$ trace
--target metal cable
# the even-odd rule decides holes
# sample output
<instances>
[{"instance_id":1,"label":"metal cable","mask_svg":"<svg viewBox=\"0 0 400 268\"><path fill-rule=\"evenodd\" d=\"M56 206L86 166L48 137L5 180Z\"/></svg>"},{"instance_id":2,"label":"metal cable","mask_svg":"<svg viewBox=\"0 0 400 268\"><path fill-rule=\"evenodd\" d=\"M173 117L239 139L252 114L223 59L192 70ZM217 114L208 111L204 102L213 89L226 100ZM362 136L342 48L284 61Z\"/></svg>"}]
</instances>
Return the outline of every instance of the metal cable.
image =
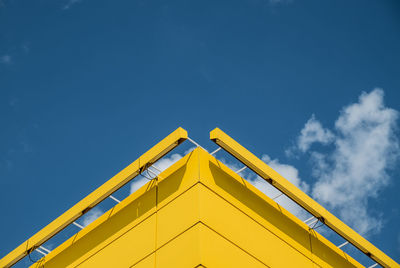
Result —
<instances>
[{"instance_id":1,"label":"metal cable","mask_svg":"<svg viewBox=\"0 0 400 268\"><path fill-rule=\"evenodd\" d=\"M187 140L194 144L195 145L197 146L195 147L199 147L203 149L208 152L205 148L200 145L189 137L187 137Z\"/></svg>"},{"instance_id":2,"label":"metal cable","mask_svg":"<svg viewBox=\"0 0 400 268\"><path fill-rule=\"evenodd\" d=\"M238 174L245 170L246 168L247 170L247 166L245 166L235 172L237 173Z\"/></svg>"},{"instance_id":3,"label":"metal cable","mask_svg":"<svg viewBox=\"0 0 400 268\"><path fill-rule=\"evenodd\" d=\"M217 149L210 153L212 155L216 154L216 153L222 149L223 148L219 147Z\"/></svg>"}]
</instances>

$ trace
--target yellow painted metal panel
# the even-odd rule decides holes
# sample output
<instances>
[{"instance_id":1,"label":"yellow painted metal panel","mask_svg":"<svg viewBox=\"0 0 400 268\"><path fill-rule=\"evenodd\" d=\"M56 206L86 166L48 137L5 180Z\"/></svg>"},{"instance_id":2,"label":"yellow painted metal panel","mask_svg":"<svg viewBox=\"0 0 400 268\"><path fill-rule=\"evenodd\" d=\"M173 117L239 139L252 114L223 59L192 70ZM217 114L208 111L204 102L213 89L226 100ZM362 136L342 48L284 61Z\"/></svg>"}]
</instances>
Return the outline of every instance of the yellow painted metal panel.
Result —
<instances>
[{"instance_id":1,"label":"yellow painted metal panel","mask_svg":"<svg viewBox=\"0 0 400 268\"><path fill-rule=\"evenodd\" d=\"M248 254L243 250L207 227L200 223L197 225L199 230L200 242L200 246L201 264L207 267L212 268L221 268L242 267L263 268L267 267L271 267L264 264L258 260ZM170 267L169 265L164 267Z\"/></svg>"},{"instance_id":2,"label":"yellow painted metal panel","mask_svg":"<svg viewBox=\"0 0 400 268\"><path fill-rule=\"evenodd\" d=\"M143 258L153 252L155 248L156 234L155 230L156 228L156 217L153 213L153 215L104 247L94 255L87 259L78 266L84 268L89 267L119 267L123 268L128 267L136 263Z\"/></svg>"},{"instance_id":3,"label":"yellow painted metal panel","mask_svg":"<svg viewBox=\"0 0 400 268\"><path fill-rule=\"evenodd\" d=\"M86 197L64 213L37 233L0 260L0 267L9 267L24 257L30 252L45 242L75 220L129 181L130 180L139 174L139 172L159 159L182 142L187 139L187 131L181 128L178 128L143 155Z\"/></svg>"},{"instance_id":4,"label":"yellow painted metal panel","mask_svg":"<svg viewBox=\"0 0 400 268\"><path fill-rule=\"evenodd\" d=\"M157 247L161 247L169 241L200 221L199 212L199 184L196 184L180 195L164 207L158 210L157 215Z\"/></svg>"},{"instance_id":5,"label":"yellow painted metal panel","mask_svg":"<svg viewBox=\"0 0 400 268\"><path fill-rule=\"evenodd\" d=\"M263 226L269 225L270 230L299 250L305 255L309 257L311 256L309 252L310 248L309 246L308 227L276 203L266 196L253 186L219 161L205 152L201 152L200 163L201 167L210 167L201 169L201 182L217 194L239 209L241 211Z\"/></svg>"},{"instance_id":6,"label":"yellow painted metal panel","mask_svg":"<svg viewBox=\"0 0 400 268\"><path fill-rule=\"evenodd\" d=\"M348 261L352 266L361 267L361 265L322 236L315 232L311 232L308 226L257 189L251 184L242 178L236 173L203 150L200 150L200 172L201 182L214 192L221 197L258 223L266 228L306 256L321 266L338 265L344 260ZM310 238L312 243L310 245Z\"/></svg>"},{"instance_id":7,"label":"yellow painted metal panel","mask_svg":"<svg viewBox=\"0 0 400 268\"><path fill-rule=\"evenodd\" d=\"M282 237L281 232L273 232L274 230L269 222L262 225L210 190L200 190L200 217L202 222L214 230L222 236L228 239L256 258L273 267L344 267L363 267L355 261L350 261L351 258L345 258L330 248L323 246L319 241L311 241L311 234L307 232L302 232L304 237L308 240L307 248L300 249L298 246L294 246L288 241ZM285 231L291 231L287 234L292 237L301 231L298 226L292 225ZM268 221L280 221L279 226L287 223L285 214L280 214L279 218L271 219L269 216ZM279 214L269 215L274 218ZM233 221L235 224L228 224ZM225 220L229 218L229 223Z\"/></svg>"},{"instance_id":8,"label":"yellow painted metal panel","mask_svg":"<svg viewBox=\"0 0 400 268\"><path fill-rule=\"evenodd\" d=\"M158 194L157 205L158 209L159 209L166 205L187 189L194 184L199 181L198 149L196 149L178 161L173 165L160 174L158 178Z\"/></svg>"},{"instance_id":9,"label":"yellow painted metal panel","mask_svg":"<svg viewBox=\"0 0 400 268\"><path fill-rule=\"evenodd\" d=\"M156 268L165 268L169 267L180 268L196 267L197 265L201 264L200 239L200 235L198 225L195 226L186 231L165 245L160 248L156 251Z\"/></svg>"},{"instance_id":10,"label":"yellow painted metal panel","mask_svg":"<svg viewBox=\"0 0 400 268\"><path fill-rule=\"evenodd\" d=\"M192 152L183 158L160 174L159 181L153 180L123 200L112 209L99 218L76 235L52 251L41 263L47 266L54 264L60 266L65 266L67 262L73 266L79 264L82 260L92 255L117 236L119 236L139 220L140 222L143 217L147 217L156 211L156 201L160 202L159 208L161 208L184 192L198 180L198 158L196 152ZM89 241L90 246L81 246ZM111 234L109 226L111 224L113 232ZM158 187L157 192L158 196L156 199L156 186ZM68 262L63 259L68 258Z\"/></svg>"},{"instance_id":11,"label":"yellow painted metal panel","mask_svg":"<svg viewBox=\"0 0 400 268\"><path fill-rule=\"evenodd\" d=\"M137 223L156 211L156 201L160 202L159 208L161 208L184 192L198 180L198 159L197 152L192 152L183 158L160 174L158 181L154 180L145 185L129 196L84 229L55 249L42 260L41 264L47 267L56 266L75 266L104 247L104 245L109 243ZM31 267L40 267L38 263ZM158 196L156 199L156 186L158 187L157 192Z\"/></svg>"},{"instance_id":12,"label":"yellow painted metal panel","mask_svg":"<svg viewBox=\"0 0 400 268\"><path fill-rule=\"evenodd\" d=\"M224 238L219 235L201 223L198 223L156 251L156 267L161 268L172 267L176 268L201 267L200 265L211 268L215 267L216 268L246 267L263 268L267 267Z\"/></svg>"},{"instance_id":13,"label":"yellow painted metal panel","mask_svg":"<svg viewBox=\"0 0 400 268\"><path fill-rule=\"evenodd\" d=\"M313 215L317 217L333 230L343 237L360 250L384 267L400 267L400 265L393 260L352 229L345 224L315 201L299 189L246 149L218 128L217 128L210 132L210 139L215 142L224 149L231 154L248 167L281 191Z\"/></svg>"},{"instance_id":14,"label":"yellow painted metal panel","mask_svg":"<svg viewBox=\"0 0 400 268\"><path fill-rule=\"evenodd\" d=\"M201 184L197 183L166 206L159 210L157 214L157 246L161 247L166 243L180 235L185 230L189 229L200 221L220 232L220 234L246 250L249 251L249 247L258 252L259 257L263 257L269 263L275 263L269 258L274 257L274 261L282 266L284 264L297 264L301 267L312 267L312 261L308 260L298 252L297 256L289 253L295 251L294 249L254 221L222 199ZM268 250L268 247L273 247L273 250ZM271 257L271 251L276 255ZM285 256L278 256L277 252ZM199 207L203 208L200 214ZM221 202L226 204L221 206Z\"/></svg>"},{"instance_id":15,"label":"yellow painted metal panel","mask_svg":"<svg viewBox=\"0 0 400 268\"><path fill-rule=\"evenodd\" d=\"M264 263L272 267L314 267L312 260L304 255L289 244L273 233L264 226L255 221L211 191L203 186L200 192L200 201L201 221L221 235L250 254ZM339 267L350 267L348 265Z\"/></svg>"},{"instance_id":16,"label":"yellow painted metal panel","mask_svg":"<svg viewBox=\"0 0 400 268\"><path fill-rule=\"evenodd\" d=\"M155 253L153 253L149 256L148 256L132 266L130 267L137 268L154 268L155 266Z\"/></svg>"},{"instance_id":17,"label":"yellow painted metal panel","mask_svg":"<svg viewBox=\"0 0 400 268\"><path fill-rule=\"evenodd\" d=\"M197 148L194 152L199 154L201 182L222 195L221 187L225 189L225 199L227 193L232 195L230 201L233 205L226 201L226 208L219 207L215 198L200 198L206 188L198 184L192 186L165 206L158 209L157 246L159 247L185 230L200 220L216 230L220 230L220 234L233 241L239 237L237 244L242 247L246 244L252 248L252 253L259 258L263 256L275 257L274 261L281 266L288 260L275 252L288 256L297 250L298 254L289 258L299 264L303 262L302 266L307 267L307 262L303 258L308 257L308 265L312 266L311 259L323 267L360 267L362 266L335 246L317 234L313 236L306 225L293 216L263 194L255 194L256 189L250 185L243 186L240 182L244 181L238 175L221 163L217 166L218 162L206 152ZM251 204L246 213L238 209L236 213L232 213L228 216L226 212L231 210L236 206L238 207L246 203ZM264 221L256 221L248 216L253 210L263 215ZM184 182L189 179L181 176L182 182L178 182L179 178L174 178L174 184L189 185L197 181L190 179L190 183ZM264 244L273 245L274 256L269 255ZM257 228L262 230L257 234L253 234ZM310 239L314 250L313 254L310 247ZM269 204L259 197L269 199ZM252 231L242 232L242 227ZM240 221L232 215L238 214ZM203 208L199 214L198 205ZM266 231L269 236L269 241L265 236ZM258 244L251 240L258 239ZM175 194L177 192L166 190ZM282 249L278 250L280 244ZM229 171L230 175L225 172ZM236 176L234 179L231 175Z\"/></svg>"}]
</instances>

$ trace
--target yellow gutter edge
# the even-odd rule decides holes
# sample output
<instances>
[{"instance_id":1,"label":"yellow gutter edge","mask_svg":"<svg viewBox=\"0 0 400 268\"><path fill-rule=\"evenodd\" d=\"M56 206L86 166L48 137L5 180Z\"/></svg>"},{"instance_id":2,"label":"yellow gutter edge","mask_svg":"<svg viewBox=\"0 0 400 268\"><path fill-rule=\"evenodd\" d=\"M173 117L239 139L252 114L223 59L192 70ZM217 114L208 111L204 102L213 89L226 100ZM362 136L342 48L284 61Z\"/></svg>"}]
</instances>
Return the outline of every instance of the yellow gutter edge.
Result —
<instances>
[{"instance_id":1,"label":"yellow gutter edge","mask_svg":"<svg viewBox=\"0 0 400 268\"><path fill-rule=\"evenodd\" d=\"M225 150L268 182L278 189L314 216L320 219L325 224L365 254L382 266L391 268L400 267L400 265L376 247L371 243L348 226L310 197L295 186L282 176L275 171L264 162L249 151L221 130L217 128L210 132L210 139Z\"/></svg>"},{"instance_id":2,"label":"yellow gutter edge","mask_svg":"<svg viewBox=\"0 0 400 268\"><path fill-rule=\"evenodd\" d=\"M137 159L98 188L57 218L0 260L0 267L10 267L33 251L63 229L113 193L139 174L149 166L161 158L188 138L187 131L180 127L166 137Z\"/></svg>"}]
</instances>

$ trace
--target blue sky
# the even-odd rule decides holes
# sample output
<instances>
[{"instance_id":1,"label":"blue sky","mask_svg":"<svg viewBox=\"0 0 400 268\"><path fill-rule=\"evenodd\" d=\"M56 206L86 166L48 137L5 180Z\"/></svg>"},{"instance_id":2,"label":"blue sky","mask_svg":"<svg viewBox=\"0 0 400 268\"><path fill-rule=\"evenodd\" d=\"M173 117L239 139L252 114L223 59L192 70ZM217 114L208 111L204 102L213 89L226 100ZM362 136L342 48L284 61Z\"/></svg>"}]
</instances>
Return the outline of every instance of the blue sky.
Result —
<instances>
[{"instance_id":1,"label":"blue sky","mask_svg":"<svg viewBox=\"0 0 400 268\"><path fill-rule=\"evenodd\" d=\"M216 147L208 139L208 132L218 126L281 172L289 175L293 181L359 231L366 231L367 238L393 258L400 262L399 196L400 184L398 115L400 107L400 4L396 1L319 1L315 0L269 1L143 1L43 0L39 1L3 0L0 5L0 118L2 125L0 136L0 206L3 215L0 224L0 255L3 256L97 187L177 127L181 126L188 130L191 137L210 150ZM349 215L349 211L361 215L358 220Z\"/></svg>"}]
</instances>

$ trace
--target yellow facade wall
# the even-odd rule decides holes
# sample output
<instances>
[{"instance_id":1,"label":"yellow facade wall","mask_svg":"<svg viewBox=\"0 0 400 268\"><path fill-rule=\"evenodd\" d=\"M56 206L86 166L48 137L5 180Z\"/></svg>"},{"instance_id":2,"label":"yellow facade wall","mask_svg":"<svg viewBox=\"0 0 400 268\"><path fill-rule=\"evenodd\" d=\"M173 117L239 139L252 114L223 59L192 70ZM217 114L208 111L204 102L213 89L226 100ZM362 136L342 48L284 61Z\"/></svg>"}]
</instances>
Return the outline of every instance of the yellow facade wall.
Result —
<instances>
[{"instance_id":1,"label":"yellow facade wall","mask_svg":"<svg viewBox=\"0 0 400 268\"><path fill-rule=\"evenodd\" d=\"M158 267L276 267L363 267L354 260L277 204L216 159L202 149L198 148L161 173L157 180L153 180L131 195L84 229L54 250L33 267L133 267L137 268Z\"/></svg>"}]
</instances>

